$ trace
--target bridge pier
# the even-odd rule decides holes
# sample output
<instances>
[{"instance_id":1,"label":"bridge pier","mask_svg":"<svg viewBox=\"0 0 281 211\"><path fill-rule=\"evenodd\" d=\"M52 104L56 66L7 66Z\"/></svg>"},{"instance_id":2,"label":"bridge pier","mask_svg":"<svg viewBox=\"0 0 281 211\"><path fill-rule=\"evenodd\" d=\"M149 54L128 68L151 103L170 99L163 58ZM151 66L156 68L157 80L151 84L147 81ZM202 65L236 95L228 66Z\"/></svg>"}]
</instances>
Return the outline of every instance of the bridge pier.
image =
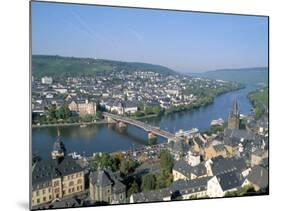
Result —
<instances>
[{"instance_id":1,"label":"bridge pier","mask_svg":"<svg viewBox=\"0 0 281 211\"><path fill-rule=\"evenodd\" d=\"M126 128L127 126L127 124L121 121L120 120L117 124L118 127L121 128Z\"/></svg>"},{"instance_id":2,"label":"bridge pier","mask_svg":"<svg viewBox=\"0 0 281 211\"><path fill-rule=\"evenodd\" d=\"M105 117L105 119L107 122L108 123L116 123L116 120L115 120L110 117Z\"/></svg>"},{"instance_id":3,"label":"bridge pier","mask_svg":"<svg viewBox=\"0 0 281 211\"><path fill-rule=\"evenodd\" d=\"M151 139L156 139L157 137L154 133L150 132L148 132L148 137L149 141Z\"/></svg>"}]
</instances>

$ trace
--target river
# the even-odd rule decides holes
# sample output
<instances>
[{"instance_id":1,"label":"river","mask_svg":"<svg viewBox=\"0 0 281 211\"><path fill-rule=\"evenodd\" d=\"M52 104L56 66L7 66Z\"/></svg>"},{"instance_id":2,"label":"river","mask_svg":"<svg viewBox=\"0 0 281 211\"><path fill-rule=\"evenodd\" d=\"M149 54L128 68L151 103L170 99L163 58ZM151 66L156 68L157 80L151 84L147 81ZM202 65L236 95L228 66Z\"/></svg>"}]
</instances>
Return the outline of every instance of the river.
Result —
<instances>
[{"instance_id":1,"label":"river","mask_svg":"<svg viewBox=\"0 0 281 211\"><path fill-rule=\"evenodd\" d=\"M147 134L142 130L133 126L128 126L127 129L120 129L115 127L115 125L100 124L98 125L89 125L83 129L77 126L60 127L61 139L64 143L68 152L76 152L80 154L89 156L96 152L109 152L126 150L142 146L147 144ZM197 128L201 131L207 129L210 125L211 120L221 118L226 120L232 104L233 99L236 97L238 102L239 109L242 114L250 114L251 105L247 97L248 93L256 89L256 86L248 85L246 88L220 95L215 98L213 103L207 106L196 109L148 119L141 120L156 126L160 126L160 128L174 133L175 132L180 129L187 130L193 128ZM49 159L52 149L54 141L57 139L57 131L56 127L51 127L47 128L32 128L32 152L37 153L44 159ZM165 138L158 137L158 142L164 142Z\"/></svg>"}]
</instances>

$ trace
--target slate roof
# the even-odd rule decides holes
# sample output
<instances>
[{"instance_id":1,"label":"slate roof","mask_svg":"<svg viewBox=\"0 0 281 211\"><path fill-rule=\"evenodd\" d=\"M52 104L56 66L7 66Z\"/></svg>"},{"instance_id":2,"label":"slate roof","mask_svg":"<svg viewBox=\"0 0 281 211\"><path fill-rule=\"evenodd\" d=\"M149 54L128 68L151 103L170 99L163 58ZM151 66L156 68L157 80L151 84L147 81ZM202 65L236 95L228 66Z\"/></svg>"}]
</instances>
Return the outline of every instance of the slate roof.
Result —
<instances>
[{"instance_id":1,"label":"slate roof","mask_svg":"<svg viewBox=\"0 0 281 211\"><path fill-rule=\"evenodd\" d=\"M134 203L143 202L161 201L163 201L163 198L170 197L171 197L172 193L170 189L168 188L163 188L165 189L161 189L147 192L136 193L131 196L133 199Z\"/></svg>"},{"instance_id":2,"label":"slate roof","mask_svg":"<svg viewBox=\"0 0 281 211\"><path fill-rule=\"evenodd\" d=\"M224 131L224 136L227 137L228 137L240 140L242 138L244 138L244 140L253 140L255 139L255 135L251 132L247 130L238 129L234 129L226 128Z\"/></svg>"},{"instance_id":3,"label":"slate roof","mask_svg":"<svg viewBox=\"0 0 281 211\"><path fill-rule=\"evenodd\" d=\"M191 169L192 171L192 166L187 163L187 162L183 160L178 160L180 161L177 161L174 165L173 169L179 172L185 176L188 177L190 177Z\"/></svg>"},{"instance_id":4,"label":"slate roof","mask_svg":"<svg viewBox=\"0 0 281 211\"><path fill-rule=\"evenodd\" d=\"M225 150L224 144L216 144L218 145L213 145L213 147L216 152L220 152Z\"/></svg>"},{"instance_id":5,"label":"slate roof","mask_svg":"<svg viewBox=\"0 0 281 211\"><path fill-rule=\"evenodd\" d=\"M254 166L251 171L247 177L247 180L261 188L266 188L268 186L269 174L268 170L260 166Z\"/></svg>"},{"instance_id":6,"label":"slate roof","mask_svg":"<svg viewBox=\"0 0 281 211\"><path fill-rule=\"evenodd\" d=\"M207 174L207 170L205 165L203 162L199 164L193 167L192 166L191 172L198 177L201 176L203 176Z\"/></svg>"},{"instance_id":7,"label":"slate roof","mask_svg":"<svg viewBox=\"0 0 281 211\"><path fill-rule=\"evenodd\" d=\"M207 189L207 184L211 177L204 177L200 178L191 180L179 180L175 181L171 184L170 189L174 192L179 191L181 195L182 194L189 194L204 191L208 190Z\"/></svg>"},{"instance_id":8,"label":"slate roof","mask_svg":"<svg viewBox=\"0 0 281 211\"><path fill-rule=\"evenodd\" d=\"M121 179L117 173L114 173L108 169L106 170L98 170L94 172L91 172L90 177L90 182L101 187L105 187L111 185L113 189L113 193L120 193L125 191L126 187L121 181Z\"/></svg>"},{"instance_id":9,"label":"slate roof","mask_svg":"<svg viewBox=\"0 0 281 211\"><path fill-rule=\"evenodd\" d=\"M232 158L224 158L221 156L217 156L219 157L212 158L212 160L213 164L211 166L213 174L213 175L217 175L223 173L229 172L235 170L236 170L239 172L241 172L247 168L247 166L245 160L242 158L230 157Z\"/></svg>"},{"instance_id":10,"label":"slate roof","mask_svg":"<svg viewBox=\"0 0 281 211\"><path fill-rule=\"evenodd\" d=\"M51 181L52 179L68 175L74 173L79 172L84 170L78 165L74 159L68 156L64 157L58 159L46 160L44 160L38 161L35 165L32 171L32 186L33 190L36 189L40 189L43 187L47 187Z\"/></svg>"},{"instance_id":11,"label":"slate roof","mask_svg":"<svg viewBox=\"0 0 281 211\"><path fill-rule=\"evenodd\" d=\"M243 178L241 174L238 171L234 170L229 172L216 175L216 176L221 187L223 191L227 191L233 189L233 188L237 188L241 186L243 182Z\"/></svg>"}]
</instances>

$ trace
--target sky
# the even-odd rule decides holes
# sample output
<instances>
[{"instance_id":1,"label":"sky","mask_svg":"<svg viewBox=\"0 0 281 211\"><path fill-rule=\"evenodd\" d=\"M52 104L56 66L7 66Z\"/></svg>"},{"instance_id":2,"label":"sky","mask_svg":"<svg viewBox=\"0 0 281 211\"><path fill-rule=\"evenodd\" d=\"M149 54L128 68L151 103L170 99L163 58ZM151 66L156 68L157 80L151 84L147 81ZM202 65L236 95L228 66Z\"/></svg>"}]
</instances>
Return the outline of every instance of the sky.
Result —
<instances>
[{"instance_id":1,"label":"sky","mask_svg":"<svg viewBox=\"0 0 281 211\"><path fill-rule=\"evenodd\" d=\"M267 17L233 15L189 12L127 8L72 4L32 2L32 54L69 56L105 59L134 62L142 62L163 65L179 72L197 72L220 69L255 67L267 67L268 61L268 21Z\"/></svg>"}]
</instances>

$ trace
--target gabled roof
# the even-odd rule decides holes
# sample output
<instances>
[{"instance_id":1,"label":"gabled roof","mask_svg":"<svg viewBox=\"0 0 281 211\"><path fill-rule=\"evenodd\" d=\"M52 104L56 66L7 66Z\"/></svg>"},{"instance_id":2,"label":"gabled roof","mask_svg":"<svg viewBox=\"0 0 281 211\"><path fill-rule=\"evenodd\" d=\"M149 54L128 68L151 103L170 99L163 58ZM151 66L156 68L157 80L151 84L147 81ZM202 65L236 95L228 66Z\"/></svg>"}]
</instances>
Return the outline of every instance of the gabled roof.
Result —
<instances>
[{"instance_id":1,"label":"gabled roof","mask_svg":"<svg viewBox=\"0 0 281 211\"><path fill-rule=\"evenodd\" d=\"M66 156L58 159L46 160L44 160L38 161L35 165L32 171L32 188L35 189L39 189L46 186L52 179L68 175L74 173L83 171L83 170L76 162L72 157Z\"/></svg>"},{"instance_id":2,"label":"gabled roof","mask_svg":"<svg viewBox=\"0 0 281 211\"><path fill-rule=\"evenodd\" d=\"M198 177L201 176L205 175L207 174L207 170L205 164L203 163L201 163L197 165L193 167L192 166L191 172Z\"/></svg>"},{"instance_id":3,"label":"gabled roof","mask_svg":"<svg viewBox=\"0 0 281 211\"><path fill-rule=\"evenodd\" d=\"M254 166L251 171L247 177L247 180L261 188L266 188L268 186L269 174L268 170L260 166Z\"/></svg>"},{"instance_id":4,"label":"gabled roof","mask_svg":"<svg viewBox=\"0 0 281 211\"><path fill-rule=\"evenodd\" d=\"M192 166L187 163L187 162L183 160L178 160L180 161L177 161L174 165L173 169L179 172L185 176L189 177L192 169Z\"/></svg>"},{"instance_id":5,"label":"gabled roof","mask_svg":"<svg viewBox=\"0 0 281 211\"><path fill-rule=\"evenodd\" d=\"M110 177L108 173L109 172L107 172L103 170L99 170L94 172L90 175L91 179L91 183L95 184L102 187L108 186L113 184L113 182Z\"/></svg>"},{"instance_id":6,"label":"gabled roof","mask_svg":"<svg viewBox=\"0 0 281 211\"><path fill-rule=\"evenodd\" d=\"M232 158L224 158L221 156L217 156L219 157L212 158L212 160L213 164L211 166L213 174L216 175L223 173L229 172L235 170L236 170L241 173L241 172L247 168L247 166L245 160L242 158L230 157Z\"/></svg>"},{"instance_id":7,"label":"gabled roof","mask_svg":"<svg viewBox=\"0 0 281 211\"><path fill-rule=\"evenodd\" d=\"M109 170L98 170L90 174L90 183L97 185L101 187L105 187L111 185L113 189L113 192L116 193L124 192L126 188L126 187L121 181L121 179L117 173L113 173L112 171L108 169Z\"/></svg>"},{"instance_id":8,"label":"gabled roof","mask_svg":"<svg viewBox=\"0 0 281 211\"><path fill-rule=\"evenodd\" d=\"M159 201L163 201L163 199L167 197L171 197L172 193L170 189L169 188L165 188L163 189L155 190L147 192L144 192L132 194L133 201L136 203L141 202L146 202Z\"/></svg>"},{"instance_id":9,"label":"gabled roof","mask_svg":"<svg viewBox=\"0 0 281 211\"><path fill-rule=\"evenodd\" d=\"M203 191L207 189L207 184L211 177L204 177L200 178L191 180L178 180L173 182L170 187L173 192L178 191L182 192L186 194L186 193L190 193L194 192Z\"/></svg>"},{"instance_id":10,"label":"gabled roof","mask_svg":"<svg viewBox=\"0 0 281 211\"><path fill-rule=\"evenodd\" d=\"M243 182L243 178L241 174L237 171L235 170L233 171L216 175L216 177L223 191L227 191L233 189L233 188L237 188L241 186Z\"/></svg>"}]
</instances>

